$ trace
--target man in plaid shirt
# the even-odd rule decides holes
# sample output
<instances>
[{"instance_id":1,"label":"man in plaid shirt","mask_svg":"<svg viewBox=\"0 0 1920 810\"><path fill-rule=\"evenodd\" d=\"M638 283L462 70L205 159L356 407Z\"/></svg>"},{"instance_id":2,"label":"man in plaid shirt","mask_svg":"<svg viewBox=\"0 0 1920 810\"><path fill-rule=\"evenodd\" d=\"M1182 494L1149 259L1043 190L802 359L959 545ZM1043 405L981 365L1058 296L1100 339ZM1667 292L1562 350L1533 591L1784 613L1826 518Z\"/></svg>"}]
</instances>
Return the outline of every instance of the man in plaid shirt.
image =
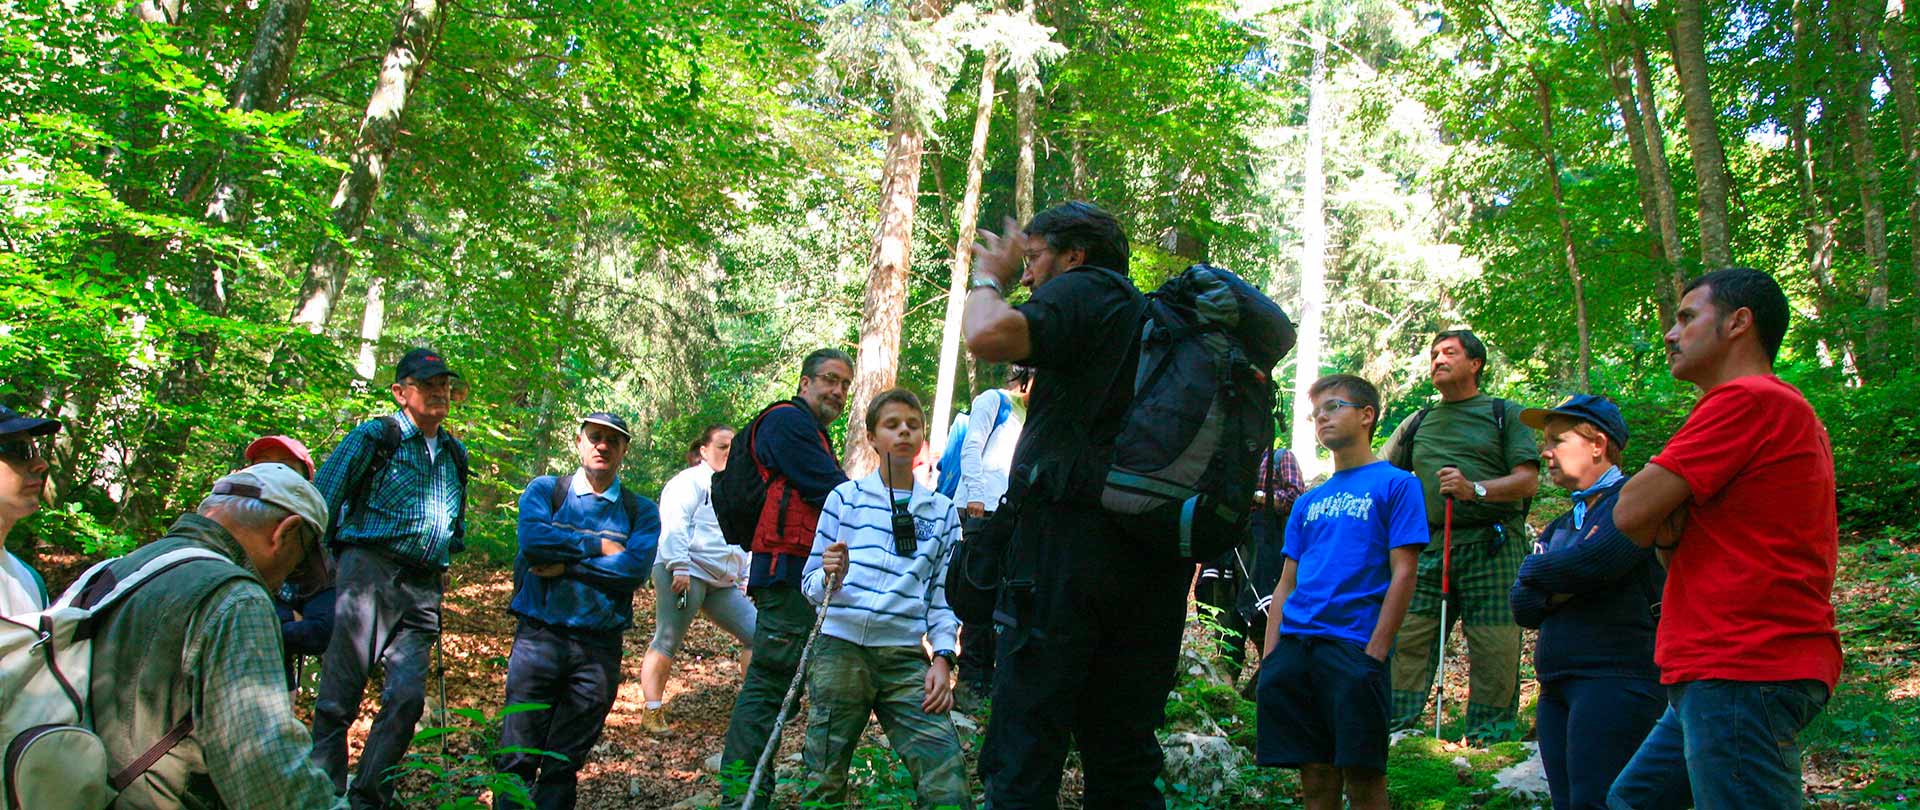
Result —
<instances>
[{"instance_id":1,"label":"man in plaid shirt","mask_svg":"<svg viewBox=\"0 0 1920 810\"><path fill-rule=\"evenodd\" d=\"M442 426L452 403L465 398L465 385L436 352L415 348L399 360L391 390L400 412L364 422L347 435L320 467L315 481L333 516L328 542L337 557L335 628L323 660L315 712L312 760L328 772L337 791L348 792L346 731L356 720L370 669L377 663L386 671L380 711L374 719L349 796L353 808L384 808L394 799L388 770L401 762L423 710L430 656L439 635L444 576L452 553L461 550L465 490L459 463L465 450ZM385 464L374 470L385 438L396 425L399 440Z\"/></svg>"}]
</instances>

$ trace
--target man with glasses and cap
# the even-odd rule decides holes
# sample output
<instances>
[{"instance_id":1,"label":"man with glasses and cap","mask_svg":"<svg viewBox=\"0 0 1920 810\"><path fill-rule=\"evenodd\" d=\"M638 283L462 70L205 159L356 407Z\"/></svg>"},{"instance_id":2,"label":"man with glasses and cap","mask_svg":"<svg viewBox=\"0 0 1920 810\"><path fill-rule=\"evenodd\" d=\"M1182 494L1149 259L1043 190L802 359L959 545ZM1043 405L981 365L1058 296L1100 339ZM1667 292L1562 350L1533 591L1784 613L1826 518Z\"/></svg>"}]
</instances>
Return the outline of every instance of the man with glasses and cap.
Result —
<instances>
[{"instance_id":1,"label":"man with glasses and cap","mask_svg":"<svg viewBox=\"0 0 1920 810\"><path fill-rule=\"evenodd\" d=\"M443 427L452 404L465 399L466 385L437 352L421 347L405 354L397 365L391 393L400 410L362 423L348 434L321 465L314 481L334 519L326 534L337 567L335 625L323 662L315 710L313 759L350 798L354 808L384 808L393 802L389 770L402 761L424 708L429 660L439 635L445 572L454 553L463 549L466 464L465 447ZM370 669L378 663L386 670L379 710L363 748L357 777L348 792L347 730L356 719Z\"/></svg>"},{"instance_id":2,"label":"man with glasses and cap","mask_svg":"<svg viewBox=\"0 0 1920 810\"><path fill-rule=\"evenodd\" d=\"M91 719L111 762L130 763L154 752L164 752L120 793L115 808L344 808L325 772L306 759L311 739L292 711L282 684L278 626L268 593L289 582L308 590L328 581L327 560L319 545L330 514L319 492L291 467L272 463L254 465L219 479L194 513L181 516L163 537L108 565L109 574L121 578L162 555L188 548L210 550L225 559L191 561L167 570L119 602L98 627L92 646Z\"/></svg>"},{"instance_id":3,"label":"man with glasses and cap","mask_svg":"<svg viewBox=\"0 0 1920 810\"><path fill-rule=\"evenodd\" d=\"M4 541L16 523L37 511L41 502L48 466L39 440L61 429L59 421L27 417L0 405L0 541ZM0 545L0 617L42 611L50 604L50 597L44 580L38 572Z\"/></svg>"},{"instance_id":4,"label":"man with glasses and cap","mask_svg":"<svg viewBox=\"0 0 1920 810\"><path fill-rule=\"evenodd\" d=\"M519 619L506 676L505 705L539 703L550 708L507 715L500 736L499 770L520 776L529 788L533 807L554 810L575 807L577 774L598 738L619 689L622 634L632 623L632 598L651 570L661 527L656 503L620 485L619 472L631 438L624 419L609 413L592 413L582 419L575 442L580 468L567 476L539 476L528 485L519 502L519 553L515 566L515 591L508 610Z\"/></svg>"}]
</instances>

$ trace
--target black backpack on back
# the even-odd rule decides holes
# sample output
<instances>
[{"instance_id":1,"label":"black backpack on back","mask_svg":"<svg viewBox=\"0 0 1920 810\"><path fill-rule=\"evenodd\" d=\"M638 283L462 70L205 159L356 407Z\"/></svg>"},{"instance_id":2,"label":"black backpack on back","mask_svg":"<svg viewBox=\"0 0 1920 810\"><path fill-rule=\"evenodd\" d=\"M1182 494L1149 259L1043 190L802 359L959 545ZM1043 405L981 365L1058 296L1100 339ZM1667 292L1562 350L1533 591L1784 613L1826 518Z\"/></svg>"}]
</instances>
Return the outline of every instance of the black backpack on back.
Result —
<instances>
[{"instance_id":1,"label":"black backpack on back","mask_svg":"<svg viewBox=\"0 0 1920 810\"><path fill-rule=\"evenodd\" d=\"M1294 346L1295 328L1278 305L1246 281L1224 269L1196 263L1147 296L1133 399L1117 438L1100 500L1105 510L1125 518L1119 522L1137 541L1198 563L1216 557L1244 540L1260 454L1273 445L1275 392L1270 370Z\"/></svg>"},{"instance_id":2,"label":"black backpack on back","mask_svg":"<svg viewBox=\"0 0 1920 810\"><path fill-rule=\"evenodd\" d=\"M765 504L771 473L758 460L754 447L758 429L768 412L780 407L799 407L790 399L767 405L736 438L730 450L726 468L713 474L710 498L715 515L724 539L730 544L751 551L753 537Z\"/></svg>"}]
</instances>

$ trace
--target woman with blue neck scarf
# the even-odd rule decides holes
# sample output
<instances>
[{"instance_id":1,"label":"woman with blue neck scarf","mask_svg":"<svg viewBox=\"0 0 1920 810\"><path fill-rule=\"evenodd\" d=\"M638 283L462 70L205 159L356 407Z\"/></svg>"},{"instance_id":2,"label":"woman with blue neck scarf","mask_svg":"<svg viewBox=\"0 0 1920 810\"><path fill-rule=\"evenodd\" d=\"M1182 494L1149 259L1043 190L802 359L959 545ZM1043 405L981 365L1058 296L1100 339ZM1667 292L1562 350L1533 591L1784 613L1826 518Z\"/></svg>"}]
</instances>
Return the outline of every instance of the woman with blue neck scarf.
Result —
<instances>
[{"instance_id":1,"label":"woman with blue neck scarf","mask_svg":"<svg viewBox=\"0 0 1920 810\"><path fill-rule=\"evenodd\" d=\"M1657 616L1665 575L1650 548L1616 547L1591 539L1594 523L1608 518L1626 477L1618 466L1629 432L1618 408L1606 398L1578 394L1553 409L1530 409L1521 414L1524 424L1544 431L1542 458L1553 483L1571 493L1572 509L1545 527L1521 567L1510 598L1518 624L1539 630L1534 663L1541 688L1535 716L1539 743L1555 810L1605 808L1608 790L1665 709L1666 701L1653 656ZM1686 785L1645 796L1641 808L1685 806Z\"/></svg>"}]
</instances>

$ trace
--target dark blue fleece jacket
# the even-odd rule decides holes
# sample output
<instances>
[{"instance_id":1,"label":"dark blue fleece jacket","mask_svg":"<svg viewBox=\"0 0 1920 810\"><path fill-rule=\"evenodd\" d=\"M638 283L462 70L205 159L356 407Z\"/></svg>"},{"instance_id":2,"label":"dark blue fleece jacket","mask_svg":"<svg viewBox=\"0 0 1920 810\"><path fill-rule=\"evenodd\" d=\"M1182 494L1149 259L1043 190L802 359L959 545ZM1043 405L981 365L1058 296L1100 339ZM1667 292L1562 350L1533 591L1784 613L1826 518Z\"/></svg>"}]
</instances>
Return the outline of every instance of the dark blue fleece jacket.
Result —
<instances>
[{"instance_id":1,"label":"dark blue fleece jacket","mask_svg":"<svg viewBox=\"0 0 1920 810\"><path fill-rule=\"evenodd\" d=\"M1612 512L1624 481L1605 490L1586 514L1584 525L1576 531L1571 511L1550 523L1538 538L1545 551L1525 558L1510 597L1517 624L1540 629L1535 655L1535 669L1542 683L1568 677L1628 677L1658 679L1659 671L1653 660L1657 613L1666 574L1650 549L1637 547L1612 527ZM1550 604L1556 593L1571 597L1559 605Z\"/></svg>"},{"instance_id":2,"label":"dark blue fleece jacket","mask_svg":"<svg viewBox=\"0 0 1920 810\"><path fill-rule=\"evenodd\" d=\"M593 493L567 493L556 513L549 505L554 486L568 486L572 476L543 476L530 483L520 499L518 534L520 549L515 566L515 591L508 612L546 626L591 633L618 633L632 624L632 596L650 574L661 529L657 503L631 492L620 492L619 498L638 498L637 518L630 526L625 507ZM531 567L551 563L565 564L564 574L554 577L540 577L531 573ZM622 543L626 551L613 555L601 555L602 538Z\"/></svg>"}]
</instances>

